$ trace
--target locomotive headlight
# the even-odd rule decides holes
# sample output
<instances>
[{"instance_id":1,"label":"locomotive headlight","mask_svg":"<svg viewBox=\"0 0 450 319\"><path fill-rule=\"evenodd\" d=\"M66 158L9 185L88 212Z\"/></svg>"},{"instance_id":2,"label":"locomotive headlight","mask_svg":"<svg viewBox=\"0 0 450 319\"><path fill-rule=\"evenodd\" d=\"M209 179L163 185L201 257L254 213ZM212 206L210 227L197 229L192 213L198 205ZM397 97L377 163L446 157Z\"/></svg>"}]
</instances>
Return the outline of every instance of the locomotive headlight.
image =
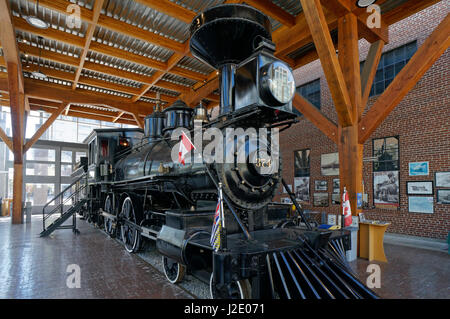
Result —
<instances>
[{"instance_id":1,"label":"locomotive headlight","mask_svg":"<svg viewBox=\"0 0 450 319\"><path fill-rule=\"evenodd\" d=\"M261 81L262 88L264 92L261 92L266 99L269 103L267 104L280 105L287 104L293 99L295 91L295 83L293 74L291 70L287 65L280 61L276 61L263 68L261 76L262 76Z\"/></svg>"}]
</instances>

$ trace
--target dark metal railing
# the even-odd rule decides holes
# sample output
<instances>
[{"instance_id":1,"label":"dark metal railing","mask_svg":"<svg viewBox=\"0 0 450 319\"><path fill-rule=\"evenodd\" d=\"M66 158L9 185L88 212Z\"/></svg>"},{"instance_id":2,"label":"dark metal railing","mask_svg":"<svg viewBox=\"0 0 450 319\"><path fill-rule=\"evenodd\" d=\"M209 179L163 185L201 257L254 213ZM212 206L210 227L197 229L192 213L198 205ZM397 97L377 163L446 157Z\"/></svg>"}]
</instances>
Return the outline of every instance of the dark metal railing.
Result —
<instances>
[{"instance_id":1,"label":"dark metal railing","mask_svg":"<svg viewBox=\"0 0 450 319\"><path fill-rule=\"evenodd\" d=\"M61 192L57 195L44 206L42 211L43 217L43 231L45 231L52 223L48 225L46 224L49 220L54 221L54 220L50 218L59 212L61 214L57 217L61 217L65 212L63 207L69 205L74 206L82 199L86 197L87 184L88 182L87 177L87 173L85 173L77 178L73 183L68 186ZM46 213L46 209L54 202L54 207L50 211Z\"/></svg>"}]
</instances>

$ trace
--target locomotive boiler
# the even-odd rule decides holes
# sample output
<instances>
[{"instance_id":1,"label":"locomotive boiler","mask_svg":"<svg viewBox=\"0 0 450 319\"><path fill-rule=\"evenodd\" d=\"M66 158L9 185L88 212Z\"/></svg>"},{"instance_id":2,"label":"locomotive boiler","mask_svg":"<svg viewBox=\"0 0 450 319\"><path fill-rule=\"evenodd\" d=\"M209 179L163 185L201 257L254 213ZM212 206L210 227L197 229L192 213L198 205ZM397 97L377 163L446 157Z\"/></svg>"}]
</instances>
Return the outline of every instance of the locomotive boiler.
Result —
<instances>
[{"instance_id":1,"label":"locomotive boiler","mask_svg":"<svg viewBox=\"0 0 450 319\"><path fill-rule=\"evenodd\" d=\"M135 252L141 249L143 240L156 240L156 247L162 255L164 272L168 280L173 283L180 282L187 271L209 282L212 298L352 298L377 297L349 271L344 252L349 248L349 234L345 231L326 231L315 228L305 217L293 194L288 190L296 209L292 215L291 206L271 202L281 186L288 188L282 177L282 162L276 149L276 132L290 127L296 121L297 113L291 108L296 86L291 68L274 56L275 46L271 40L271 22L265 15L250 6L233 4L213 7L195 17L190 28L190 47L193 55L218 70L220 82L220 109L217 117L211 120L202 104L192 109L180 100L164 110L159 106L145 120L145 130L95 130L89 138L89 182L90 202L85 213L87 219L103 227L109 235L121 239L127 251ZM224 222L221 247L216 251L211 248L210 237L219 194L223 193ZM183 130L194 142L195 149L183 164L175 160L180 145L179 134ZM196 138L205 139L220 145L206 153L208 145L195 145Z\"/></svg>"}]
</instances>

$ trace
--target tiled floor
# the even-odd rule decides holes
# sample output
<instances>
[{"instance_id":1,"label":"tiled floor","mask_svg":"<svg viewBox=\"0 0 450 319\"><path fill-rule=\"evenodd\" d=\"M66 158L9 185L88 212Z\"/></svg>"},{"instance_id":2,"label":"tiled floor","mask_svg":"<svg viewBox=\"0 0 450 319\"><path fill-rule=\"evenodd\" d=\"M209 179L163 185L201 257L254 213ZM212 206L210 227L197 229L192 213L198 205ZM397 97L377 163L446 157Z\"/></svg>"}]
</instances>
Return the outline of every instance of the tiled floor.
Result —
<instances>
[{"instance_id":1,"label":"tiled floor","mask_svg":"<svg viewBox=\"0 0 450 319\"><path fill-rule=\"evenodd\" d=\"M127 253L119 243L109 238L105 234L81 221L78 224L81 234L76 236L69 230L58 230L47 238L39 238L38 234L42 229L41 220L33 218L33 223L22 225L11 225L7 219L0 220L0 298L165 298L192 298L190 294L178 287L170 284L162 274L136 256ZM67 272L67 267L72 264L77 264L80 268L80 282L81 288L68 288L66 282L71 274Z\"/></svg>"},{"instance_id":2,"label":"tiled floor","mask_svg":"<svg viewBox=\"0 0 450 319\"><path fill-rule=\"evenodd\" d=\"M444 251L443 252L389 244L384 244L385 252L389 263L372 262L379 265L381 270L381 288L373 289L381 298L398 298L402 299L421 298L433 299L438 298L450 299L450 255ZM366 271L367 267L371 263L366 260L359 259L351 264L352 268L356 271L361 281L365 283L369 275Z\"/></svg>"},{"instance_id":3,"label":"tiled floor","mask_svg":"<svg viewBox=\"0 0 450 319\"><path fill-rule=\"evenodd\" d=\"M42 227L40 219L36 218L31 224L11 225L9 219L0 218L0 298L193 298L190 294L178 286L170 285L163 275L137 256L127 253L121 244L109 238L105 234L81 221L78 225L82 235L75 236L70 230L59 230L47 238L39 238L38 235ZM450 298L450 257L447 253L394 245L385 244L385 250L389 263L379 263L381 270L381 288L373 290L383 298ZM72 264L79 265L81 273L80 289L67 287L66 282L69 275L66 268ZM362 281L366 283L368 261L360 259L350 264Z\"/></svg>"}]
</instances>

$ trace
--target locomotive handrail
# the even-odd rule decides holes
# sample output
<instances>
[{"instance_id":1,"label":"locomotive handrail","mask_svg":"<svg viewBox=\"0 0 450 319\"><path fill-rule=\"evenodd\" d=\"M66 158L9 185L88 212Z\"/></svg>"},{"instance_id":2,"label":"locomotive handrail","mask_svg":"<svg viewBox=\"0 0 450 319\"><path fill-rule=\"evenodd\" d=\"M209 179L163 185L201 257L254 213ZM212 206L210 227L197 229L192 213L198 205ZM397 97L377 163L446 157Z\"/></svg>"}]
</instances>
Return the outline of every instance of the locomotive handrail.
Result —
<instances>
[{"instance_id":1,"label":"locomotive handrail","mask_svg":"<svg viewBox=\"0 0 450 319\"><path fill-rule=\"evenodd\" d=\"M220 124L219 128L229 125L244 118L253 116L258 114L262 111L258 110L253 110L246 113L240 114L237 116L229 119L225 121L220 121L221 116L205 124L201 127L205 129L212 126L215 124ZM123 156L127 155L131 152L138 149L154 143L156 142L165 141L167 142L171 140L171 137L164 137L158 138L152 141L148 141L148 139L144 137L140 142L132 147L133 148L123 150L114 155L114 159L116 160ZM190 129L189 132L194 132L194 129Z\"/></svg>"},{"instance_id":2,"label":"locomotive handrail","mask_svg":"<svg viewBox=\"0 0 450 319\"><path fill-rule=\"evenodd\" d=\"M62 210L65 205L66 204L75 197L79 195L87 186L86 183L84 183L66 198L64 198L64 194L83 179L87 179L87 173L85 173L79 177L51 200L45 204L42 211L43 215L43 227L44 231L46 228L45 224L46 220L59 210L61 211L61 214L63 214ZM50 212L46 213L45 211L48 206L55 201L55 206ZM62 198L59 204L57 204L57 199Z\"/></svg>"}]
</instances>

